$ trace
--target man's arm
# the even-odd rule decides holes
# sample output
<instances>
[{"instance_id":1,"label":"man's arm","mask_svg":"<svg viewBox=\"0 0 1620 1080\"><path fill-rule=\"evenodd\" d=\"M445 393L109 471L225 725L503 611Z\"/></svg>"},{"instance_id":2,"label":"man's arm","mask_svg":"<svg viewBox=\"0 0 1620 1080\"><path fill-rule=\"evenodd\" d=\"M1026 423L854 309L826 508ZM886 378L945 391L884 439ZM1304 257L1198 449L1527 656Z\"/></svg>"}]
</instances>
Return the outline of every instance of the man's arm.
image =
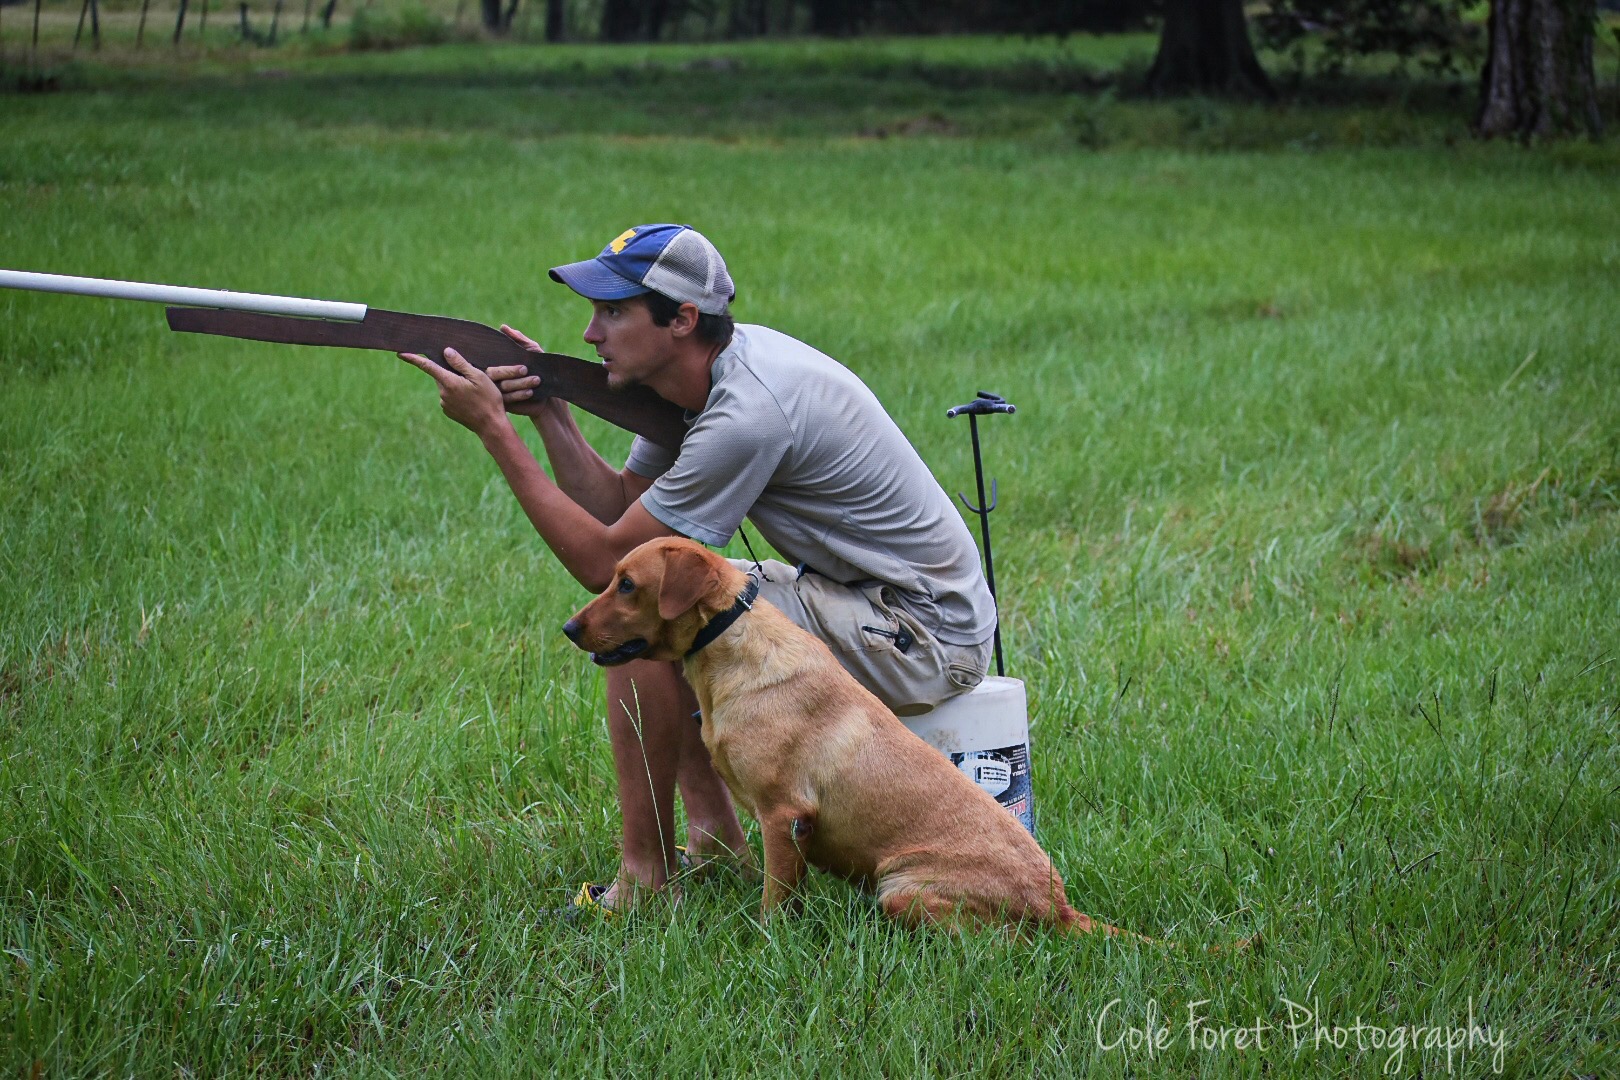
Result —
<instances>
[{"instance_id":1,"label":"man's arm","mask_svg":"<svg viewBox=\"0 0 1620 1080\"><path fill-rule=\"evenodd\" d=\"M588 442L580 431L567 404L559 399L552 399L546 411L532 417L558 485L571 498L603 523L610 524L619 520L651 485L652 480L626 469L614 470Z\"/></svg>"},{"instance_id":2,"label":"man's arm","mask_svg":"<svg viewBox=\"0 0 1620 1080\"><path fill-rule=\"evenodd\" d=\"M538 533L567 569L588 591L599 592L607 587L618 559L638 545L653 538L677 534L651 515L638 500L632 500L618 520L606 524L564 493L546 474L507 418L500 390L485 373L477 370L453 349L445 349L445 366L438 365L417 353L399 355L438 381L444 413L479 435Z\"/></svg>"},{"instance_id":3,"label":"man's arm","mask_svg":"<svg viewBox=\"0 0 1620 1080\"><path fill-rule=\"evenodd\" d=\"M604 524L616 523L651 484L651 480L628 470L615 470L582 435L565 400L548 397L531 417L541 437L557 485L570 498ZM505 403L529 401L538 393L544 394L539 376L529 376L526 369L517 367L490 367L486 373L499 385ZM532 353L543 354L544 348L514 328L503 324L500 331Z\"/></svg>"}]
</instances>

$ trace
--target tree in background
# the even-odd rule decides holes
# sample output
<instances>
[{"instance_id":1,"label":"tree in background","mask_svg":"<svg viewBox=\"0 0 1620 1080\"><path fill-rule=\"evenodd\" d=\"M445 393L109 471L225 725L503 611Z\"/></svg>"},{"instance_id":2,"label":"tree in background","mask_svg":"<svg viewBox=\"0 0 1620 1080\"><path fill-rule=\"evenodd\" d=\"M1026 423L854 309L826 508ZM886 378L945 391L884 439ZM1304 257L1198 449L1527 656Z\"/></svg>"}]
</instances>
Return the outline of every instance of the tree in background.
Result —
<instances>
[{"instance_id":1,"label":"tree in background","mask_svg":"<svg viewBox=\"0 0 1620 1080\"><path fill-rule=\"evenodd\" d=\"M1492 0L1475 130L1484 137L1545 138L1601 131L1593 58L1597 17L1595 0ZM1459 58L1476 50L1477 28L1464 18L1471 0L1271 0L1269 10L1257 20L1262 44L1279 49L1300 44L1308 35L1320 44L1323 68L1339 71L1351 55L1388 54L1415 60L1435 72L1457 72Z\"/></svg>"},{"instance_id":2,"label":"tree in background","mask_svg":"<svg viewBox=\"0 0 1620 1080\"><path fill-rule=\"evenodd\" d=\"M1596 12L1594 0L1492 0L1486 61L1481 80L1481 101L1475 129L1482 137L1544 138L1586 133L1596 138L1601 132L1593 64Z\"/></svg>"},{"instance_id":3,"label":"tree in background","mask_svg":"<svg viewBox=\"0 0 1620 1080\"><path fill-rule=\"evenodd\" d=\"M1145 78L1145 88L1151 93L1164 95L1198 93L1235 96L1272 97L1272 86L1255 54L1241 0L1163 0L1163 26L1156 56Z\"/></svg>"},{"instance_id":4,"label":"tree in background","mask_svg":"<svg viewBox=\"0 0 1620 1080\"><path fill-rule=\"evenodd\" d=\"M925 4L896 0L808 0L810 33L825 36L848 36L870 30L910 33L970 32L1043 34L1114 33L1143 28L1161 6L1161 0L934 0ZM733 12L750 11L763 0L730 0Z\"/></svg>"},{"instance_id":5,"label":"tree in background","mask_svg":"<svg viewBox=\"0 0 1620 1080\"><path fill-rule=\"evenodd\" d=\"M1075 33L1106 34L1143 29L1162 6L1160 0L947 0L930 5L929 11L936 17L944 16L963 30L1065 35Z\"/></svg>"},{"instance_id":6,"label":"tree in background","mask_svg":"<svg viewBox=\"0 0 1620 1080\"><path fill-rule=\"evenodd\" d=\"M485 31L495 35L505 35L510 29L518 8L520 0L510 0L503 9L502 0L480 0L481 21Z\"/></svg>"},{"instance_id":7,"label":"tree in background","mask_svg":"<svg viewBox=\"0 0 1620 1080\"><path fill-rule=\"evenodd\" d=\"M718 15L725 35L735 38L789 32L807 24L812 34L839 38L872 32L908 33L985 32L1054 34L1115 32L1143 27L1155 16L1163 20L1157 51L1143 84L1148 93L1274 97L1271 81L1257 58L1243 0L933 0L801 0L750 0L601 0L599 35L606 42L655 41L679 30L683 17L702 11L713 35ZM1541 138L1601 130L1593 62L1597 0L1492 0L1476 129L1485 137ZM1269 0L1254 22L1261 44L1274 48L1302 47L1311 38L1323 71L1342 71L1350 56L1392 54L1438 72L1457 72L1459 58L1477 50L1478 29L1463 16L1478 0ZM480 0L487 29L505 32L519 0ZM564 0L546 0L546 39L561 40L564 30Z\"/></svg>"},{"instance_id":8,"label":"tree in background","mask_svg":"<svg viewBox=\"0 0 1620 1080\"><path fill-rule=\"evenodd\" d=\"M658 41L662 39L666 25L678 23L684 6L677 0L605 0L602 6L599 32L601 41L617 43L637 41Z\"/></svg>"},{"instance_id":9,"label":"tree in background","mask_svg":"<svg viewBox=\"0 0 1620 1080\"><path fill-rule=\"evenodd\" d=\"M858 32L862 19L870 5L862 0L810 0L810 32L821 36L836 37L850 36Z\"/></svg>"},{"instance_id":10,"label":"tree in background","mask_svg":"<svg viewBox=\"0 0 1620 1080\"><path fill-rule=\"evenodd\" d=\"M613 43L633 41L639 36L641 21L641 4L636 0L604 0L599 26L599 36L602 41Z\"/></svg>"},{"instance_id":11,"label":"tree in background","mask_svg":"<svg viewBox=\"0 0 1620 1080\"><path fill-rule=\"evenodd\" d=\"M1301 47L1308 37L1319 46L1320 69L1332 73L1341 73L1351 57L1376 54L1393 55L1403 61L1415 60L1433 72L1455 72L1473 28L1463 17L1473 0L1271 0L1268 10L1255 20L1261 45L1278 50Z\"/></svg>"}]
</instances>

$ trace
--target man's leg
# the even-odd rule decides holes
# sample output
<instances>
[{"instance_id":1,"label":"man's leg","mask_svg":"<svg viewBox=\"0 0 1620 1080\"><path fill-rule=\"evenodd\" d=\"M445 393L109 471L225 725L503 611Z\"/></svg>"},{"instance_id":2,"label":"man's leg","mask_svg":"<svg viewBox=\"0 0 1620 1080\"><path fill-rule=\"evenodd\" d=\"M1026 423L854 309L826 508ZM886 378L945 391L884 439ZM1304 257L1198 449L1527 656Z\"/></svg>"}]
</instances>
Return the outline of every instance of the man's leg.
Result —
<instances>
[{"instance_id":1,"label":"man's leg","mask_svg":"<svg viewBox=\"0 0 1620 1080\"><path fill-rule=\"evenodd\" d=\"M759 596L777 607L789 619L824 642L845 670L901 717L923 714L950 697L969 691L983 680L993 646L989 638L977 646L959 647L938 641L915 619L896 608L888 586L840 584L813 572L805 573L776 561L765 561L760 568L763 572ZM756 565L748 561L732 559L732 565L748 573Z\"/></svg>"},{"instance_id":2,"label":"man's leg","mask_svg":"<svg viewBox=\"0 0 1620 1080\"><path fill-rule=\"evenodd\" d=\"M674 664L660 661L635 661L606 670L606 685L610 739L619 791L623 831L622 862L615 884L602 899L609 908L630 897L620 895L632 888L661 889L678 868L674 831L674 790L679 776L689 817L706 837L740 843L742 832L724 787L714 772L699 737L694 755L687 743L696 736L696 724L690 718L692 697Z\"/></svg>"},{"instance_id":3,"label":"man's leg","mask_svg":"<svg viewBox=\"0 0 1620 1080\"><path fill-rule=\"evenodd\" d=\"M726 785L714 769L707 749L703 743L700 724L692 717L699 707L694 692L680 675L678 666L672 666L677 673L680 713L685 720L677 779L687 818L687 849L694 858L731 858L752 865L753 858Z\"/></svg>"}]
</instances>

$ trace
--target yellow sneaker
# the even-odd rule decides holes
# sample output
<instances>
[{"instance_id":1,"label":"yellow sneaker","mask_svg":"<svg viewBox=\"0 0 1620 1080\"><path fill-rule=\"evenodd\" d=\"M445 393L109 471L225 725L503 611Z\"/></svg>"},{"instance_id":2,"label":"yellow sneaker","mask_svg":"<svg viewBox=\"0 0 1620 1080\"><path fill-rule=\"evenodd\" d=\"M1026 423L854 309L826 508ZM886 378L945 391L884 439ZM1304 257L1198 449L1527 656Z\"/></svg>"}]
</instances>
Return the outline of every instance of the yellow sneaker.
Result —
<instances>
[{"instance_id":1,"label":"yellow sneaker","mask_svg":"<svg viewBox=\"0 0 1620 1080\"><path fill-rule=\"evenodd\" d=\"M584 882L580 887L570 905L572 911L577 914L594 914L604 917L611 917L617 914L615 910L603 904L601 899L611 887L607 885Z\"/></svg>"}]
</instances>

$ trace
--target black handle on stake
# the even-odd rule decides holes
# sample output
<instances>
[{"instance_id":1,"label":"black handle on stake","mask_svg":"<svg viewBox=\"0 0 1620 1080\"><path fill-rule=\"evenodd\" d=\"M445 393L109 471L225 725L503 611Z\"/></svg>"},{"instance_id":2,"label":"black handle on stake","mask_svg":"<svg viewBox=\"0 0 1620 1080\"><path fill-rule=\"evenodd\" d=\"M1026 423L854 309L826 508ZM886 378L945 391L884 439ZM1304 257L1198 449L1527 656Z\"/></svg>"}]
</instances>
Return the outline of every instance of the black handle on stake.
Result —
<instances>
[{"instance_id":1,"label":"black handle on stake","mask_svg":"<svg viewBox=\"0 0 1620 1080\"><path fill-rule=\"evenodd\" d=\"M1017 408L1000 396L986 391L979 391L974 401L949 409L946 414L948 419L965 414L969 417L979 505L970 504L965 495L959 492L958 497L969 511L979 516L985 561L987 585L994 601L996 594L992 551L988 517L997 505L997 493L995 479L991 480L990 499L986 502L980 443L977 428L977 416L1000 413L1013 414ZM994 633L994 648L998 677L1005 674L999 623L999 608Z\"/></svg>"}]
</instances>

